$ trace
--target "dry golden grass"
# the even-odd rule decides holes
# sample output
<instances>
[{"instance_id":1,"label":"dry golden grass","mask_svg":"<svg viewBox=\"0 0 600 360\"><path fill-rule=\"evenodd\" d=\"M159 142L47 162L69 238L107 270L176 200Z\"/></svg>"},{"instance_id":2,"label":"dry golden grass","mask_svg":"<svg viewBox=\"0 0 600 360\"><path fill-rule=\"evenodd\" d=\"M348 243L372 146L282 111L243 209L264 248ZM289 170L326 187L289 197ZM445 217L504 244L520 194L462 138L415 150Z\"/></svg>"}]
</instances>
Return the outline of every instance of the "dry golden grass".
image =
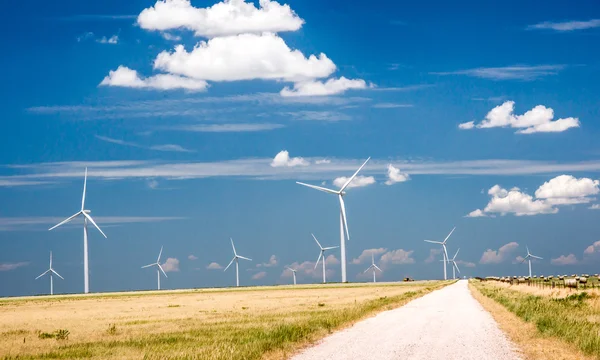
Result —
<instances>
[{"instance_id":1,"label":"dry golden grass","mask_svg":"<svg viewBox=\"0 0 600 360\"><path fill-rule=\"evenodd\" d=\"M511 286L507 284L498 282L487 282L484 284L480 283L475 286L472 280L469 285L472 294L491 315L499 325L499 326L519 348L521 354L525 359L572 360L589 360L596 359L596 357L586 355L573 344L556 337L544 335L539 332L535 324L523 320L502 305L490 298L482 294L479 289L483 286L488 287L495 286L501 288L517 288L522 291L536 295L547 294L547 296L556 296L556 298L563 298L571 294L563 294L564 289L547 291L538 288L539 292L534 292L533 288L525 290L529 286L521 285L515 285Z\"/></svg>"},{"instance_id":2,"label":"dry golden grass","mask_svg":"<svg viewBox=\"0 0 600 360\"><path fill-rule=\"evenodd\" d=\"M280 358L293 349L326 334L334 328L346 325L376 310L382 310L387 306L400 304L440 286L440 282L415 282L386 284L299 286L160 292L19 298L0 300L0 358L9 358L19 356L65 358L89 357L119 359L166 358L246 358L242 352L252 353L254 358L262 356L266 353L276 354ZM70 332L68 340L40 339L38 333L51 333L63 328ZM249 342L261 343L254 338L265 340L267 344L257 349L249 349L236 336L247 337ZM262 338L271 334L284 338L274 344Z\"/></svg>"}]
</instances>

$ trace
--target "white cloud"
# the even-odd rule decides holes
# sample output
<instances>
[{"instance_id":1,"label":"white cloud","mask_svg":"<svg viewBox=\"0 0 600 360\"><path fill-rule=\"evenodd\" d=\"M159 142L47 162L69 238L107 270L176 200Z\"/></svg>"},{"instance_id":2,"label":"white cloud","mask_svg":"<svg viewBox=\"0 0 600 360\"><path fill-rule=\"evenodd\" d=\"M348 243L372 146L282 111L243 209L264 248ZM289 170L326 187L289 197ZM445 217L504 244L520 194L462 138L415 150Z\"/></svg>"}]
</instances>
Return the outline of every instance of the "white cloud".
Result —
<instances>
[{"instance_id":1,"label":"white cloud","mask_svg":"<svg viewBox=\"0 0 600 360\"><path fill-rule=\"evenodd\" d=\"M277 258L275 255L271 255L271 256L268 262L264 263L260 263L256 265L257 268L264 267L268 268L271 267L277 266L278 262Z\"/></svg>"},{"instance_id":2,"label":"white cloud","mask_svg":"<svg viewBox=\"0 0 600 360\"><path fill-rule=\"evenodd\" d=\"M593 19L585 21L576 21L554 22L544 22L533 25L528 26L527 29L531 30L535 29L542 30L552 30L565 32L568 31L581 30L600 27L600 19Z\"/></svg>"},{"instance_id":3,"label":"white cloud","mask_svg":"<svg viewBox=\"0 0 600 360\"><path fill-rule=\"evenodd\" d=\"M254 280L256 280L264 278L267 274L266 272L262 271L260 272L259 272L253 275L252 278Z\"/></svg>"},{"instance_id":4,"label":"white cloud","mask_svg":"<svg viewBox=\"0 0 600 360\"><path fill-rule=\"evenodd\" d=\"M309 162L305 160L301 157L290 157L288 151L284 150L278 153L274 158L271 163L271 167L287 167L304 166L308 166Z\"/></svg>"},{"instance_id":5,"label":"white cloud","mask_svg":"<svg viewBox=\"0 0 600 360\"><path fill-rule=\"evenodd\" d=\"M296 96L322 96L338 94L350 89L364 89L368 87L365 81L361 79L348 79L342 76L338 79L331 78L325 82L314 80L303 81L294 83L293 89L286 87L281 90L280 94L285 97Z\"/></svg>"},{"instance_id":6,"label":"white cloud","mask_svg":"<svg viewBox=\"0 0 600 360\"><path fill-rule=\"evenodd\" d=\"M216 262L211 262L210 264L206 266L206 269L212 270L216 270L224 268L221 265Z\"/></svg>"},{"instance_id":7,"label":"white cloud","mask_svg":"<svg viewBox=\"0 0 600 360\"><path fill-rule=\"evenodd\" d=\"M280 124L266 123L233 123L229 124L201 124L185 125L165 127L160 129L166 130L194 132L209 132L213 133L230 132L251 132L266 131L278 129L285 127L286 126Z\"/></svg>"},{"instance_id":8,"label":"white cloud","mask_svg":"<svg viewBox=\"0 0 600 360\"><path fill-rule=\"evenodd\" d=\"M179 270L179 260L176 258L167 258L164 264L161 265L161 266L165 272L178 272Z\"/></svg>"},{"instance_id":9,"label":"white cloud","mask_svg":"<svg viewBox=\"0 0 600 360\"><path fill-rule=\"evenodd\" d=\"M355 265L365 263L365 262L370 263L372 254L375 256L385 253L388 250L385 248L373 248L375 249L371 249L363 250L362 252L358 257L353 259L350 263Z\"/></svg>"},{"instance_id":10,"label":"white cloud","mask_svg":"<svg viewBox=\"0 0 600 360\"><path fill-rule=\"evenodd\" d=\"M551 259L551 264L554 265L573 265L578 263L578 261L575 255L574 254L570 254L566 256L564 255L559 256L561 257Z\"/></svg>"},{"instance_id":11,"label":"white cloud","mask_svg":"<svg viewBox=\"0 0 600 360\"><path fill-rule=\"evenodd\" d=\"M105 36L96 40L96 42L103 44L116 44L119 42L119 38L118 35L114 35L109 38L108 38Z\"/></svg>"},{"instance_id":12,"label":"white cloud","mask_svg":"<svg viewBox=\"0 0 600 360\"><path fill-rule=\"evenodd\" d=\"M539 65L535 66L521 65L513 65L515 66L498 67L478 68L463 70L448 72L437 72L431 73L437 75L463 75L494 80L533 80L544 76L555 75L566 66L562 65Z\"/></svg>"},{"instance_id":13,"label":"white cloud","mask_svg":"<svg viewBox=\"0 0 600 360\"><path fill-rule=\"evenodd\" d=\"M434 248L429 250L429 254L427 258L426 258L424 262L427 263L431 263L435 261L437 256L440 254L441 254L442 250L438 248Z\"/></svg>"},{"instance_id":14,"label":"white cloud","mask_svg":"<svg viewBox=\"0 0 600 360\"><path fill-rule=\"evenodd\" d=\"M511 242L500 247L497 251L495 250L489 249L484 252L479 262L482 264L498 264L503 262L508 259L509 255L519 246L517 242Z\"/></svg>"},{"instance_id":15,"label":"white cloud","mask_svg":"<svg viewBox=\"0 0 600 360\"><path fill-rule=\"evenodd\" d=\"M297 275L302 276L310 277L316 279L322 279L322 268L320 264L315 270L315 262L309 261L305 261L301 263L295 262L289 265L286 265L286 267L290 267L297 270ZM333 255L329 255L326 259L326 275L329 280L335 274L335 270L332 267L332 265L337 265L341 262ZM281 274L281 278L287 278L292 277L291 271L284 269Z\"/></svg>"},{"instance_id":16,"label":"white cloud","mask_svg":"<svg viewBox=\"0 0 600 360\"><path fill-rule=\"evenodd\" d=\"M600 241L596 241L591 245L587 247L584 251L585 256L586 255L590 255L600 253Z\"/></svg>"},{"instance_id":17,"label":"white cloud","mask_svg":"<svg viewBox=\"0 0 600 360\"><path fill-rule=\"evenodd\" d=\"M364 187L375 183L375 180L373 176L365 176L357 175L347 187L347 189L359 187ZM338 177L333 180L333 184L338 187L341 188L346 182L349 178L350 177Z\"/></svg>"},{"instance_id":18,"label":"white cloud","mask_svg":"<svg viewBox=\"0 0 600 360\"><path fill-rule=\"evenodd\" d=\"M0 263L0 272L7 271L11 271L16 269L22 267L29 265L29 262L19 262L17 263Z\"/></svg>"},{"instance_id":19,"label":"white cloud","mask_svg":"<svg viewBox=\"0 0 600 360\"><path fill-rule=\"evenodd\" d=\"M87 32L77 37L77 41L80 42L94 37L94 33L92 32Z\"/></svg>"},{"instance_id":20,"label":"white cloud","mask_svg":"<svg viewBox=\"0 0 600 360\"><path fill-rule=\"evenodd\" d=\"M470 268L476 267L476 265L475 263L462 260L457 260L456 263L465 267Z\"/></svg>"},{"instance_id":21,"label":"white cloud","mask_svg":"<svg viewBox=\"0 0 600 360\"><path fill-rule=\"evenodd\" d=\"M166 144L162 145L158 145L152 146L149 148L152 150L162 151L173 152L194 152L194 151L186 149L179 145L175 144Z\"/></svg>"},{"instance_id":22,"label":"white cloud","mask_svg":"<svg viewBox=\"0 0 600 360\"><path fill-rule=\"evenodd\" d=\"M578 179L570 175L560 175L546 182L536 190L535 195L537 198L544 199L553 204L569 204L586 203L592 200L589 196L600 193L600 181L587 178L582 178Z\"/></svg>"},{"instance_id":23,"label":"white cloud","mask_svg":"<svg viewBox=\"0 0 600 360\"><path fill-rule=\"evenodd\" d=\"M56 224L65 219L61 217L0 217L0 231L14 231L37 230L47 230L48 227ZM187 218L181 217L128 217L94 216L94 219L100 226L128 224L137 223L153 223L176 220L182 220ZM74 221L64 225L64 228L73 227L77 227L81 224ZM56 230L61 231L62 227Z\"/></svg>"},{"instance_id":24,"label":"white cloud","mask_svg":"<svg viewBox=\"0 0 600 360\"><path fill-rule=\"evenodd\" d=\"M108 86L153 89L165 90L182 89L190 91L203 91L207 89L208 85L206 81L188 78L180 76L168 74L160 74L143 79L138 75L137 71L133 70L121 65L117 69L109 72L109 75L104 78L99 86Z\"/></svg>"},{"instance_id":25,"label":"white cloud","mask_svg":"<svg viewBox=\"0 0 600 360\"><path fill-rule=\"evenodd\" d=\"M402 264L411 264L415 263L415 259L411 257L414 251L408 251L401 249L392 250L383 254L380 259L380 263L383 268L386 268L393 264L397 265Z\"/></svg>"},{"instance_id":26,"label":"white cloud","mask_svg":"<svg viewBox=\"0 0 600 360\"><path fill-rule=\"evenodd\" d=\"M166 40L173 41L181 41L181 36L172 34L167 32L163 32L162 34L161 32L162 37Z\"/></svg>"},{"instance_id":27,"label":"white cloud","mask_svg":"<svg viewBox=\"0 0 600 360\"><path fill-rule=\"evenodd\" d=\"M173 144L156 145L150 146L145 146L135 143L103 136L95 135L96 138L103 141L120 145L152 150L160 151L173 152L195 152L184 148L179 145Z\"/></svg>"},{"instance_id":28,"label":"white cloud","mask_svg":"<svg viewBox=\"0 0 600 360\"><path fill-rule=\"evenodd\" d=\"M480 217L487 217L488 215L484 213L481 209L477 209L464 216L467 217L473 217L471 218Z\"/></svg>"},{"instance_id":29,"label":"white cloud","mask_svg":"<svg viewBox=\"0 0 600 360\"><path fill-rule=\"evenodd\" d=\"M157 189L159 185L159 182L157 180L153 179L149 179L147 182L147 186L151 189Z\"/></svg>"},{"instance_id":30,"label":"white cloud","mask_svg":"<svg viewBox=\"0 0 600 360\"><path fill-rule=\"evenodd\" d=\"M188 257L189 260L194 261L198 259L199 258L194 255L192 254L191 253Z\"/></svg>"},{"instance_id":31,"label":"white cloud","mask_svg":"<svg viewBox=\"0 0 600 360\"><path fill-rule=\"evenodd\" d=\"M315 164L319 165L320 164L330 164L331 162L331 160L327 159L320 159L315 161Z\"/></svg>"},{"instance_id":32,"label":"white cloud","mask_svg":"<svg viewBox=\"0 0 600 360\"><path fill-rule=\"evenodd\" d=\"M410 180L410 176L409 175L405 173L401 173L399 169L395 167L391 164L389 164L387 169L387 173L388 179L385 183L387 185L392 185L399 182L404 182Z\"/></svg>"},{"instance_id":33,"label":"white cloud","mask_svg":"<svg viewBox=\"0 0 600 360\"><path fill-rule=\"evenodd\" d=\"M377 103L372 106L373 108L384 109L404 108L409 108L414 106L411 104L388 103Z\"/></svg>"},{"instance_id":34,"label":"white cloud","mask_svg":"<svg viewBox=\"0 0 600 360\"><path fill-rule=\"evenodd\" d=\"M196 8L192 6L189 0L158 0L154 6L143 10L139 15L137 21L140 27L147 30L155 30L162 31L176 29L185 29L194 31L196 36L205 37L211 37L250 33L293 31L300 29L304 22L288 5L282 5L275 1L265 0L259 0L259 9L251 2L247 2L243 0L225 0L207 8Z\"/></svg>"},{"instance_id":35,"label":"white cloud","mask_svg":"<svg viewBox=\"0 0 600 360\"><path fill-rule=\"evenodd\" d=\"M336 111L314 111L302 110L304 111L286 112L280 114L293 117L294 120L311 121L326 121L331 122L351 120L352 119L349 115Z\"/></svg>"},{"instance_id":36,"label":"white cloud","mask_svg":"<svg viewBox=\"0 0 600 360\"><path fill-rule=\"evenodd\" d=\"M600 210L600 204L593 204L587 209L596 210Z\"/></svg>"},{"instance_id":37,"label":"white cloud","mask_svg":"<svg viewBox=\"0 0 600 360\"><path fill-rule=\"evenodd\" d=\"M542 105L538 105L522 115L514 115L514 101L507 101L492 109L480 123L476 125L472 122L463 123L458 126L462 129L469 129L474 127L481 128L508 127L521 129L516 132L522 134L529 134L541 132L562 132L568 129L581 126L579 120L572 117L553 120L554 116L554 112L552 108L547 108Z\"/></svg>"},{"instance_id":38,"label":"white cloud","mask_svg":"<svg viewBox=\"0 0 600 360\"><path fill-rule=\"evenodd\" d=\"M463 123L462 123L458 125L459 129L465 130L469 129L473 129L475 127L474 122L475 121L471 121Z\"/></svg>"},{"instance_id":39,"label":"white cloud","mask_svg":"<svg viewBox=\"0 0 600 360\"><path fill-rule=\"evenodd\" d=\"M181 75L196 79L215 81L230 81L259 79L297 81L305 81L310 79L327 77L337 69L335 65L323 52L319 56L311 55L307 58L298 50L291 50L280 37L271 33L265 33L260 35L246 34L215 38L198 43L191 52L187 52L183 45L176 46L173 52L162 51L155 60L154 68L174 74Z\"/></svg>"},{"instance_id":40,"label":"white cloud","mask_svg":"<svg viewBox=\"0 0 600 360\"><path fill-rule=\"evenodd\" d=\"M492 213L498 213L503 216L511 213L517 216L527 216L541 214L551 214L559 211L550 204L542 200L534 200L532 196L515 189L508 191L502 188L498 185L494 185L487 193L493 197L491 199L483 211L487 214Z\"/></svg>"}]
</instances>

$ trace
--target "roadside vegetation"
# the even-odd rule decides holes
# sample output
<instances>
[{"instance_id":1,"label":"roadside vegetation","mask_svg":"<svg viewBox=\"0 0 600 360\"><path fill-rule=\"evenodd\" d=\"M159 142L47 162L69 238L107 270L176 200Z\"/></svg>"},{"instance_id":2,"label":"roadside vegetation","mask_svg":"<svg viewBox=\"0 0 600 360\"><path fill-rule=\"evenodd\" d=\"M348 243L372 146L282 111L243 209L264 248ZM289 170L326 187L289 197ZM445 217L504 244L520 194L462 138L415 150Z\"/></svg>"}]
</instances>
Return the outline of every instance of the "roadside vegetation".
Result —
<instances>
[{"instance_id":1,"label":"roadside vegetation","mask_svg":"<svg viewBox=\"0 0 600 360\"><path fill-rule=\"evenodd\" d=\"M558 354L551 354L542 358L582 359L584 355L594 358L600 358L600 297L597 290L581 290L558 288L539 287L524 285L512 285L495 281L486 281L472 280L470 284L475 291L499 304L525 322L532 325L540 336L539 340L556 339L567 344L566 346L554 342L553 346L565 350L568 355L554 357ZM526 351L528 347L536 347L536 343L531 341L521 345ZM514 331L508 329L507 334L513 332L518 337L520 333L518 329ZM487 309L494 314L501 310ZM485 301L480 300L485 307ZM497 321L502 325L502 320ZM570 347L572 351L568 351Z\"/></svg>"},{"instance_id":2,"label":"roadside vegetation","mask_svg":"<svg viewBox=\"0 0 600 360\"><path fill-rule=\"evenodd\" d=\"M282 358L336 330L377 312L397 307L452 282L429 281L389 284L342 285L300 288L288 287L284 290L272 291L268 288L245 290L175 293L169 295L123 296L108 298L77 298L49 300L5 301L0 310L0 355L2 359L46 359L83 358L112 359L243 359Z\"/></svg>"}]
</instances>

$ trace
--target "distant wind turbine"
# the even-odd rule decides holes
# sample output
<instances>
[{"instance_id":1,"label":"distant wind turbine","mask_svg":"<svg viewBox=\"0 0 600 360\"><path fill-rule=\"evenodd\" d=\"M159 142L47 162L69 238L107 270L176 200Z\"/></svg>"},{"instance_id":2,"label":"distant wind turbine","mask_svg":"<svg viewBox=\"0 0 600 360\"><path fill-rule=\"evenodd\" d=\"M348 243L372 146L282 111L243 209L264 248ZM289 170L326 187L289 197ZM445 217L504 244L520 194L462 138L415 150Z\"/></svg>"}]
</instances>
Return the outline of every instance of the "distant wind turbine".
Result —
<instances>
[{"instance_id":1,"label":"distant wind turbine","mask_svg":"<svg viewBox=\"0 0 600 360\"><path fill-rule=\"evenodd\" d=\"M292 272L293 276L293 284L296 285L296 271L298 271L289 267L285 267Z\"/></svg>"},{"instance_id":2,"label":"distant wind turbine","mask_svg":"<svg viewBox=\"0 0 600 360\"><path fill-rule=\"evenodd\" d=\"M81 210L75 214L63 221L48 230L52 230L64 224L69 222L80 215L84 216L84 293L89 293L89 274L88 251L88 234L87 225L88 221L92 223L105 238L108 238L97 225L89 214L92 211L84 209L86 192L87 174L87 166L85 172L83 192Z\"/></svg>"},{"instance_id":3,"label":"distant wind turbine","mask_svg":"<svg viewBox=\"0 0 600 360\"><path fill-rule=\"evenodd\" d=\"M325 251L337 248L340 246L328 247L322 247L320 243L318 241L314 234L311 234L314 239L318 245L320 249L320 251L319 256L316 263L314 268L315 270L318 265L319 262L322 258L323 276L323 283L326 283L326 259L324 255Z\"/></svg>"},{"instance_id":4,"label":"distant wind turbine","mask_svg":"<svg viewBox=\"0 0 600 360\"><path fill-rule=\"evenodd\" d=\"M50 252L50 256L49 269L47 270L37 277L36 276L36 280L40 278L48 273L50 274L50 295L53 295L53 274L57 275L59 277L64 280L64 278L53 269L52 264L52 252Z\"/></svg>"},{"instance_id":5,"label":"distant wind turbine","mask_svg":"<svg viewBox=\"0 0 600 360\"><path fill-rule=\"evenodd\" d=\"M143 266L140 268L147 268L153 266L157 266L157 289L160 290L160 272L162 272L167 279L168 277L167 275L160 264L160 258L162 254L163 249L162 245L156 262L154 263Z\"/></svg>"},{"instance_id":6,"label":"distant wind turbine","mask_svg":"<svg viewBox=\"0 0 600 360\"><path fill-rule=\"evenodd\" d=\"M456 228L455 226L452 230L444 240L443 242L428 240L423 240L426 242L443 245L442 246L443 250L443 263L444 269L443 267L444 275L444 280L447 280L447 268L448 256L446 247L446 243L448 239L454 231Z\"/></svg>"},{"instance_id":7,"label":"distant wind turbine","mask_svg":"<svg viewBox=\"0 0 600 360\"><path fill-rule=\"evenodd\" d=\"M344 230L345 228L347 239L350 240L349 232L348 229L345 205L343 198L346 195L345 190L348 186L370 159L370 156L359 168L343 185L339 190L335 190L299 182L296 183L308 187L331 194L337 195L340 203L340 234L341 264L342 282L347 282L346 271L346 254Z\"/></svg>"},{"instance_id":8,"label":"distant wind turbine","mask_svg":"<svg viewBox=\"0 0 600 360\"><path fill-rule=\"evenodd\" d=\"M528 260L529 270L529 276L531 279L532 275L531 262L531 258L538 259L544 259L542 258L531 254L527 246L526 245L527 252L527 256L520 262L522 263L526 260Z\"/></svg>"},{"instance_id":9,"label":"distant wind turbine","mask_svg":"<svg viewBox=\"0 0 600 360\"><path fill-rule=\"evenodd\" d=\"M235 248L232 238L230 238L232 247L233 248L234 256L230 263L229 264L224 270L225 271L231 266L234 261L235 261L236 273L236 286L239 287L239 259L243 259L245 260L252 261L253 260L239 255L238 255Z\"/></svg>"},{"instance_id":10,"label":"distant wind turbine","mask_svg":"<svg viewBox=\"0 0 600 360\"><path fill-rule=\"evenodd\" d=\"M455 260L459 252L460 248L459 248L455 254L453 258L449 259L448 260L449 263L452 263L453 275L453 279L456 279L455 271L458 271L460 275L460 271L457 264ZM441 261L443 261L442 259Z\"/></svg>"},{"instance_id":11,"label":"distant wind turbine","mask_svg":"<svg viewBox=\"0 0 600 360\"><path fill-rule=\"evenodd\" d=\"M376 270L382 271L374 262L374 255L372 252L372 264L362 273L365 273L371 269L372 269L373 273L373 281L375 284L376 280Z\"/></svg>"}]
</instances>

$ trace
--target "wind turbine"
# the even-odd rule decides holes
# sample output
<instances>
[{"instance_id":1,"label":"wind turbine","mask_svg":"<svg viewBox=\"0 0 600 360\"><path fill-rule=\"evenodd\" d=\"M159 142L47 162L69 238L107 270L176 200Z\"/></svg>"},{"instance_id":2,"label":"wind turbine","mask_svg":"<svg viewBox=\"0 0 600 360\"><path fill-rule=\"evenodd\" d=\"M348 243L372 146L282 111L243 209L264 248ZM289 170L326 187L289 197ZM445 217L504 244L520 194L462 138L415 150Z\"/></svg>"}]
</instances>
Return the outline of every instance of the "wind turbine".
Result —
<instances>
[{"instance_id":1,"label":"wind turbine","mask_svg":"<svg viewBox=\"0 0 600 360\"><path fill-rule=\"evenodd\" d=\"M374 262L374 255L372 252L372 264L362 273L366 273L368 270L372 269L373 271L373 281L375 284L376 280L376 271L374 270L379 270L381 273L382 271Z\"/></svg>"},{"instance_id":2,"label":"wind turbine","mask_svg":"<svg viewBox=\"0 0 600 360\"><path fill-rule=\"evenodd\" d=\"M84 219L84 293L89 293L89 274L88 251L88 240L87 221L91 222L106 239L107 237L98 226L89 214L92 211L84 209L85 201L86 190L87 174L87 166L85 172L83 192L81 210L75 214L63 221L48 230L52 230L64 224L69 222L80 215L83 215Z\"/></svg>"},{"instance_id":3,"label":"wind turbine","mask_svg":"<svg viewBox=\"0 0 600 360\"><path fill-rule=\"evenodd\" d=\"M340 246L328 247L323 248L314 235L315 234L311 234L314 239L318 245L320 249L320 253L317 261L314 268L315 270L318 265L319 262L322 258L323 274L323 283L326 283L326 259L324 255L325 251L337 248Z\"/></svg>"},{"instance_id":4,"label":"wind turbine","mask_svg":"<svg viewBox=\"0 0 600 360\"><path fill-rule=\"evenodd\" d=\"M527 246L526 245L527 252L527 256L520 262L522 263L526 260L528 260L529 270L529 276L531 279L532 274L531 265L531 258L538 259L542 260L541 259L543 258L531 254Z\"/></svg>"},{"instance_id":5,"label":"wind turbine","mask_svg":"<svg viewBox=\"0 0 600 360\"><path fill-rule=\"evenodd\" d=\"M443 260L444 270L444 280L447 280L447 267L446 265L448 261L447 249L446 248L446 243L448 239L454 231L456 228L455 226L452 230L444 240L443 242L428 240L423 240L426 242L438 244L442 245L444 258Z\"/></svg>"},{"instance_id":6,"label":"wind turbine","mask_svg":"<svg viewBox=\"0 0 600 360\"><path fill-rule=\"evenodd\" d=\"M50 252L50 258L49 269L42 273L42 274L35 278L36 280L40 278L48 273L50 274L50 295L53 295L53 274L57 275L59 277L64 280L65 279L52 268L52 252Z\"/></svg>"},{"instance_id":7,"label":"wind turbine","mask_svg":"<svg viewBox=\"0 0 600 360\"><path fill-rule=\"evenodd\" d=\"M245 260L252 261L253 260L239 255L238 255L235 248L232 238L230 238L232 247L233 248L234 256L230 263L229 264L224 270L225 271L231 266L234 261L235 261L236 271L236 286L239 287L239 259L243 259Z\"/></svg>"},{"instance_id":8,"label":"wind turbine","mask_svg":"<svg viewBox=\"0 0 600 360\"><path fill-rule=\"evenodd\" d=\"M285 267L292 272L293 276L293 284L296 285L296 271L298 271L289 267Z\"/></svg>"},{"instance_id":9,"label":"wind turbine","mask_svg":"<svg viewBox=\"0 0 600 360\"><path fill-rule=\"evenodd\" d=\"M453 275L453 279L456 279L455 271L458 271L460 275L460 271L457 264L455 260L457 255L458 254L460 249L458 249L453 258L449 259L448 260L449 263L452 263Z\"/></svg>"},{"instance_id":10,"label":"wind turbine","mask_svg":"<svg viewBox=\"0 0 600 360\"><path fill-rule=\"evenodd\" d=\"M161 249L160 251L156 262L148 265L143 266L140 268L147 268L153 266L157 266L157 279L158 283L157 287L159 291L160 289L160 272L162 272L167 279L168 277L167 275L160 264L160 258L162 254L163 248L161 245Z\"/></svg>"},{"instance_id":11,"label":"wind turbine","mask_svg":"<svg viewBox=\"0 0 600 360\"><path fill-rule=\"evenodd\" d=\"M326 188L299 182L296 183L305 186L321 191L332 194L337 195L340 203L340 233L341 265L342 281L343 283L347 282L346 271L346 254L345 243L344 228L348 241L350 238L348 228L346 215L345 204L343 198L346 195L345 190L348 186L370 159L370 156L359 168L343 185L339 190L334 190Z\"/></svg>"}]
</instances>

